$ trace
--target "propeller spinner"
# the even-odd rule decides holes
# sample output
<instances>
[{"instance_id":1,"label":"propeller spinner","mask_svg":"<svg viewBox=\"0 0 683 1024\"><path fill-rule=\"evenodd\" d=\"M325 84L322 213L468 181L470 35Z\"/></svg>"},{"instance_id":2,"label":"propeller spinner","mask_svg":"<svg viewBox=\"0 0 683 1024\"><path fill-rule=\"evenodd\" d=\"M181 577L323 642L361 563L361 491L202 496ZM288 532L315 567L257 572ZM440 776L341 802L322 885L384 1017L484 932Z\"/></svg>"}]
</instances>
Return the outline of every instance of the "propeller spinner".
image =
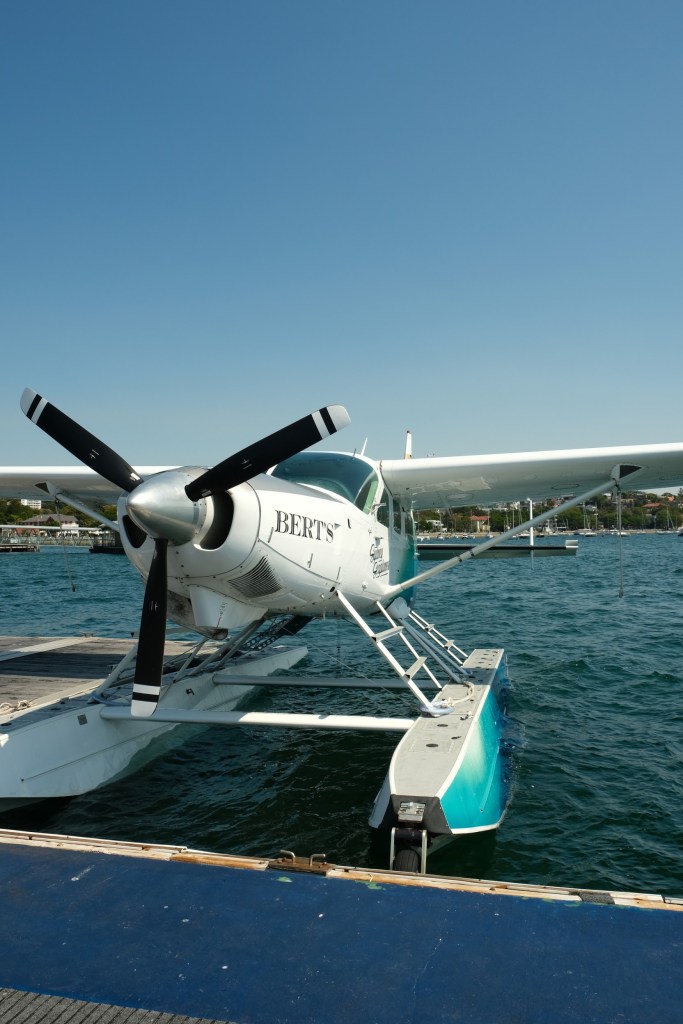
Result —
<instances>
[{"instance_id":1,"label":"propeller spinner","mask_svg":"<svg viewBox=\"0 0 683 1024\"><path fill-rule=\"evenodd\" d=\"M140 623L131 712L135 717L150 717L158 704L163 667L168 582L167 555L169 543L177 545L192 540L201 518L197 504L202 499L237 486L347 426L350 421L346 409L337 404L319 409L231 456L186 484L187 477L182 470L158 474L144 481L125 460L100 440L37 393L27 388L21 397L21 408L27 417L84 464L129 495L127 506L131 519L155 540L154 552L146 584Z\"/></svg>"}]
</instances>

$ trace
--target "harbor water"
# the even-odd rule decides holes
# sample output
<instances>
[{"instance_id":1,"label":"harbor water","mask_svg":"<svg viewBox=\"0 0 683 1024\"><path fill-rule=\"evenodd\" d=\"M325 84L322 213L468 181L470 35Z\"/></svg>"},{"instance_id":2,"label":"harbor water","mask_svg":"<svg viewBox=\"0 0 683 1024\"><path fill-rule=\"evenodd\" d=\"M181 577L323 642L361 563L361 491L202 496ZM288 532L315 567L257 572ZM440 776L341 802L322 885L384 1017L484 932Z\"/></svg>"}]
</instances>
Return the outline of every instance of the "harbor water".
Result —
<instances>
[{"instance_id":1,"label":"harbor water","mask_svg":"<svg viewBox=\"0 0 683 1024\"><path fill-rule=\"evenodd\" d=\"M507 746L512 771L509 809L498 832L459 839L429 858L430 872L545 884L683 895L683 540L672 534L582 538L577 557L471 561L422 585L415 608L467 651L477 647L505 647L513 686ZM178 844L221 852L273 857L283 848L302 854L325 853L330 861L361 866L386 866L387 848L366 823L397 738L393 735L207 728L186 729L136 773L82 797L42 804L1 816L1 826L134 841ZM137 628L143 584L125 557L95 557L85 548L44 548L39 552L0 557L0 635L125 635ZM333 675L339 662L344 675L387 676L386 668L351 624L329 620L311 623L298 635L310 653L295 672ZM332 712L412 714L411 695L377 692L274 691L262 689L250 697L250 709L328 710Z\"/></svg>"}]
</instances>

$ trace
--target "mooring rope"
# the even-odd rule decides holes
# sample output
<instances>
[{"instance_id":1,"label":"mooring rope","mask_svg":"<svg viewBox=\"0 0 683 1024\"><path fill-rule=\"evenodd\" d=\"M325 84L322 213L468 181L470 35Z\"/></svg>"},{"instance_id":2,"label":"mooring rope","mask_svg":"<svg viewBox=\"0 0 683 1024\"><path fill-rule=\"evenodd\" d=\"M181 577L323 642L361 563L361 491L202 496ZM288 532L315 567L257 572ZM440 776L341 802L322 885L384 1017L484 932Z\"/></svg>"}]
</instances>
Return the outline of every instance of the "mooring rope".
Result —
<instances>
[{"instance_id":1,"label":"mooring rope","mask_svg":"<svg viewBox=\"0 0 683 1024\"><path fill-rule=\"evenodd\" d=\"M618 597L624 598L624 559L623 542L622 519L622 493L620 488L616 489L616 509L617 527L619 542L619 588Z\"/></svg>"},{"instance_id":2,"label":"mooring rope","mask_svg":"<svg viewBox=\"0 0 683 1024\"><path fill-rule=\"evenodd\" d=\"M74 582L66 543L66 539L64 535L64 531L62 529L62 547L65 559L67 575L71 588L72 592L76 592L76 587ZM55 496L55 508L59 523L59 512L60 504L59 499Z\"/></svg>"}]
</instances>

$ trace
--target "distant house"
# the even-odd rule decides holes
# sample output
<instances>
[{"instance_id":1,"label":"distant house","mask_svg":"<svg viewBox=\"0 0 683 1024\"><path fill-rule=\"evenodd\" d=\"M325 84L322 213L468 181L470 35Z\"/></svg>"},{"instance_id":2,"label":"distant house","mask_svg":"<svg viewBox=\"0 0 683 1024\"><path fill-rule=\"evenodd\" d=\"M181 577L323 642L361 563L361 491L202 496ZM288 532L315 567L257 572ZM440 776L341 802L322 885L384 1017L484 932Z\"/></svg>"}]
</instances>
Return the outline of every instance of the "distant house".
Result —
<instances>
[{"instance_id":1,"label":"distant house","mask_svg":"<svg viewBox=\"0 0 683 1024\"><path fill-rule=\"evenodd\" d=\"M53 529L57 526L57 535L63 537L79 537L79 524L73 516L57 514L55 513L35 516L25 520L23 525L30 526L34 526Z\"/></svg>"},{"instance_id":2,"label":"distant house","mask_svg":"<svg viewBox=\"0 0 683 1024\"><path fill-rule=\"evenodd\" d=\"M488 531L489 529L489 515L474 515L470 517L471 528L477 532Z\"/></svg>"}]
</instances>

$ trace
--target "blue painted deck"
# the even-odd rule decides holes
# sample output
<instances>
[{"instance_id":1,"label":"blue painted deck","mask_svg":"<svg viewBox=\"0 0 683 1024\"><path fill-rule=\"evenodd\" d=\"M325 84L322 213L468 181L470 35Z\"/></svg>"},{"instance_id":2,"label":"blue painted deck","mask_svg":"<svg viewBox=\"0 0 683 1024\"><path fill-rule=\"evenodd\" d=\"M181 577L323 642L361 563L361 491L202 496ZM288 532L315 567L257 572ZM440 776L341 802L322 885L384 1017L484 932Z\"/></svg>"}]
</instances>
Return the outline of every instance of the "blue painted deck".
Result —
<instances>
[{"instance_id":1,"label":"blue painted deck","mask_svg":"<svg viewBox=\"0 0 683 1024\"><path fill-rule=\"evenodd\" d=\"M601 1022L679 1024L683 1016L683 910L661 904L655 909L475 891L388 883L385 876L331 877L277 869L254 870L178 860L4 842L0 839L0 876L3 944L0 959L0 986L129 1007L250 1024L422 1024L465 1022L551 1024Z\"/></svg>"}]
</instances>

